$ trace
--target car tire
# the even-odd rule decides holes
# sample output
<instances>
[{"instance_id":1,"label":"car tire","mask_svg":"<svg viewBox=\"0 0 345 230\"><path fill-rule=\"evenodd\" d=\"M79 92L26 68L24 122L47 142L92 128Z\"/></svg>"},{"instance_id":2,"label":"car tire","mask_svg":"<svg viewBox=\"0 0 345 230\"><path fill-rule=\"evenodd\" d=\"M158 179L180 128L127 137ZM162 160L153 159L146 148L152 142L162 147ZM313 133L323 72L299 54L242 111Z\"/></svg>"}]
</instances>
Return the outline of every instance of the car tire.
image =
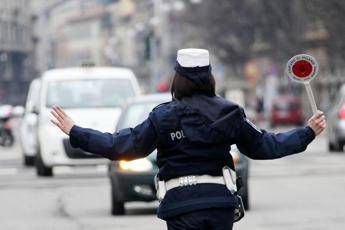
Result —
<instances>
[{"instance_id":1,"label":"car tire","mask_svg":"<svg viewBox=\"0 0 345 230\"><path fill-rule=\"evenodd\" d=\"M122 215L126 214L125 213L125 211L124 202L120 202L112 200L111 214L115 216Z\"/></svg>"},{"instance_id":2,"label":"car tire","mask_svg":"<svg viewBox=\"0 0 345 230\"><path fill-rule=\"evenodd\" d=\"M339 142L336 144L337 150L337 151L342 152L344 151L344 143L343 142Z\"/></svg>"},{"instance_id":3,"label":"car tire","mask_svg":"<svg viewBox=\"0 0 345 230\"><path fill-rule=\"evenodd\" d=\"M250 208L249 199L248 184L247 184L242 188L244 189L242 193L242 197L241 195L243 204L245 210L248 211Z\"/></svg>"},{"instance_id":4,"label":"car tire","mask_svg":"<svg viewBox=\"0 0 345 230\"><path fill-rule=\"evenodd\" d=\"M117 189L116 191L116 186L114 186L114 184L112 180L111 181L111 214L114 215L124 215L125 213L125 209L124 202L119 200L118 193Z\"/></svg>"},{"instance_id":5,"label":"car tire","mask_svg":"<svg viewBox=\"0 0 345 230\"><path fill-rule=\"evenodd\" d=\"M243 205L245 210L248 211L250 209L249 200L248 194L242 197L242 199Z\"/></svg>"},{"instance_id":6,"label":"car tire","mask_svg":"<svg viewBox=\"0 0 345 230\"><path fill-rule=\"evenodd\" d=\"M329 143L329 151L332 152L339 152L343 151L343 144L342 144L339 142L335 142L334 144L330 142Z\"/></svg>"},{"instance_id":7,"label":"car tire","mask_svg":"<svg viewBox=\"0 0 345 230\"><path fill-rule=\"evenodd\" d=\"M35 158L34 156L30 156L24 155L24 157L23 162L25 166L34 166L35 164Z\"/></svg>"},{"instance_id":8,"label":"car tire","mask_svg":"<svg viewBox=\"0 0 345 230\"><path fill-rule=\"evenodd\" d=\"M44 163L43 161L40 153L38 153L35 159L36 174L37 174L38 176L49 177L53 176L53 172L52 167L47 167Z\"/></svg>"},{"instance_id":9,"label":"car tire","mask_svg":"<svg viewBox=\"0 0 345 230\"><path fill-rule=\"evenodd\" d=\"M334 143L333 145L330 141L328 144L328 148L330 152L335 152L336 150L335 145L334 147Z\"/></svg>"}]
</instances>

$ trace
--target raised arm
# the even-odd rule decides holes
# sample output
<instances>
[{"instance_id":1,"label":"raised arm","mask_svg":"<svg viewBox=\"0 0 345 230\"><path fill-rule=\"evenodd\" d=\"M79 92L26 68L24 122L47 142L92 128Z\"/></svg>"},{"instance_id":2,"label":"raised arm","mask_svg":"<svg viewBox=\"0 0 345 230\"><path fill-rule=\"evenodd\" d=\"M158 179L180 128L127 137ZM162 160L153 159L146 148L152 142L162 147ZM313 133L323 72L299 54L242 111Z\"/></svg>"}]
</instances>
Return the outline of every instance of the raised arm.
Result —
<instances>
[{"instance_id":1,"label":"raised arm","mask_svg":"<svg viewBox=\"0 0 345 230\"><path fill-rule=\"evenodd\" d=\"M236 144L241 152L253 159L275 159L305 151L309 143L311 143L314 138L324 130L326 125L324 114L320 111L309 119L307 127L297 128L287 132L277 134L258 129L249 121L244 116L239 126L240 131L238 140Z\"/></svg>"},{"instance_id":2,"label":"raised arm","mask_svg":"<svg viewBox=\"0 0 345 230\"><path fill-rule=\"evenodd\" d=\"M112 160L127 159L127 160L144 157L153 151L156 147L156 133L150 118L146 119L145 121L134 128L129 128L121 130L113 134L109 133L103 133L96 130L83 128L75 125L72 119L59 107L53 107L52 113L56 119L51 121L65 133L70 136L70 142L73 147L82 149L88 152L93 153Z\"/></svg>"}]
</instances>

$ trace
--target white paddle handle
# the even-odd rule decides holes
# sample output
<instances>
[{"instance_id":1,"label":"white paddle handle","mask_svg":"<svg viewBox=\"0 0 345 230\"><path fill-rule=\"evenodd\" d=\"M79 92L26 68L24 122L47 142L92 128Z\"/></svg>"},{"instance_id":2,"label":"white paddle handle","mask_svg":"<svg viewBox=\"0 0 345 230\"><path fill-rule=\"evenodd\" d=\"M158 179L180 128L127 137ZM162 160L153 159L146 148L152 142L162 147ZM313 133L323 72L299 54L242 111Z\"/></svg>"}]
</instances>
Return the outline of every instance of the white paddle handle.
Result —
<instances>
[{"instance_id":1,"label":"white paddle handle","mask_svg":"<svg viewBox=\"0 0 345 230\"><path fill-rule=\"evenodd\" d=\"M317 108L315 100L312 89L309 82L304 82L305 87L307 92L308 98L311 105L313 114L315 114L317 112Z\"/></svg>"}]
</instances>

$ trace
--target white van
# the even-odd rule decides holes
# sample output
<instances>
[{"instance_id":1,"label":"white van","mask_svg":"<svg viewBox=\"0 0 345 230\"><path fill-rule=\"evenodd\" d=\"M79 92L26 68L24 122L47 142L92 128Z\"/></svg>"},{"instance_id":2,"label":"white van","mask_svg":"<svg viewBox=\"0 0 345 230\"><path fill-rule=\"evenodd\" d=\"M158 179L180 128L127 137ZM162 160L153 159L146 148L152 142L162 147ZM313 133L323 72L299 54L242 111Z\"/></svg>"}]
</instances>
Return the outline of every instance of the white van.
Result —
<instances>
[{"instance_id":1,"label":"white van","mask_svg":"<svg viewBox=\"0 0 345 230\"><path fill-rule=\"evenodd\" d=\"M37 123L38 113L37 113L39 105L40 93L40 79L36 79L31 82L27 96L26 101L25 109L23 118L21 123L19 135L20 135L20 141L23 157L23 161L24 165L29 166L34 164L34 159L38 149L37 136Z\"/></svg>"},{"instance_id":2,"label":"white van","mask_svg":"<svg viewBox=\"0 0 345 230\"><path fill-rule=\"evenodd\" d=\"M139 95L140 91L136 78L131 70L123 68L99 67L93 67L89 68L75 68L57 69L48 71L43 74L41 81L40 101L38 114L38 152L36 158L36 171L39 176L53 176L53 166L62 166L91 165L106 164L107 160L71 147L68 137L58 130L50 121L52 117L50 113L52 105L58 105L64 108L67 113L72 117L77 124L83 127L93 128L105 132L114 132L119 117L121 112L121 107L128 98Z\"/></svg>"}]
</instances>

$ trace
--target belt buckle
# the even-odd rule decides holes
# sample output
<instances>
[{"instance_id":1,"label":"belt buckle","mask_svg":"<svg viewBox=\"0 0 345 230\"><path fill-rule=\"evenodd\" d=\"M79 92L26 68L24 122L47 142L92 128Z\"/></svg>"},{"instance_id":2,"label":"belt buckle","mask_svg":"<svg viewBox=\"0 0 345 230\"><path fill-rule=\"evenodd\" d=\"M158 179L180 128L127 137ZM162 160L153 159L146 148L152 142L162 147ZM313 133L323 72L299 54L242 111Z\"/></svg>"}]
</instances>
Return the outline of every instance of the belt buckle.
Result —
<instances>
[{"instance_id":1,"label":"belt buckle","mask_svg":"<svg viewBox=\"0 0 345 230\"><path fill-rule=\"evenodd\" d=\"M186 176L184 177L180 177L179 180L179 187L181 187L195 185L197 184L197 181L196 176Z\"/></svg>"}]
</instances>

